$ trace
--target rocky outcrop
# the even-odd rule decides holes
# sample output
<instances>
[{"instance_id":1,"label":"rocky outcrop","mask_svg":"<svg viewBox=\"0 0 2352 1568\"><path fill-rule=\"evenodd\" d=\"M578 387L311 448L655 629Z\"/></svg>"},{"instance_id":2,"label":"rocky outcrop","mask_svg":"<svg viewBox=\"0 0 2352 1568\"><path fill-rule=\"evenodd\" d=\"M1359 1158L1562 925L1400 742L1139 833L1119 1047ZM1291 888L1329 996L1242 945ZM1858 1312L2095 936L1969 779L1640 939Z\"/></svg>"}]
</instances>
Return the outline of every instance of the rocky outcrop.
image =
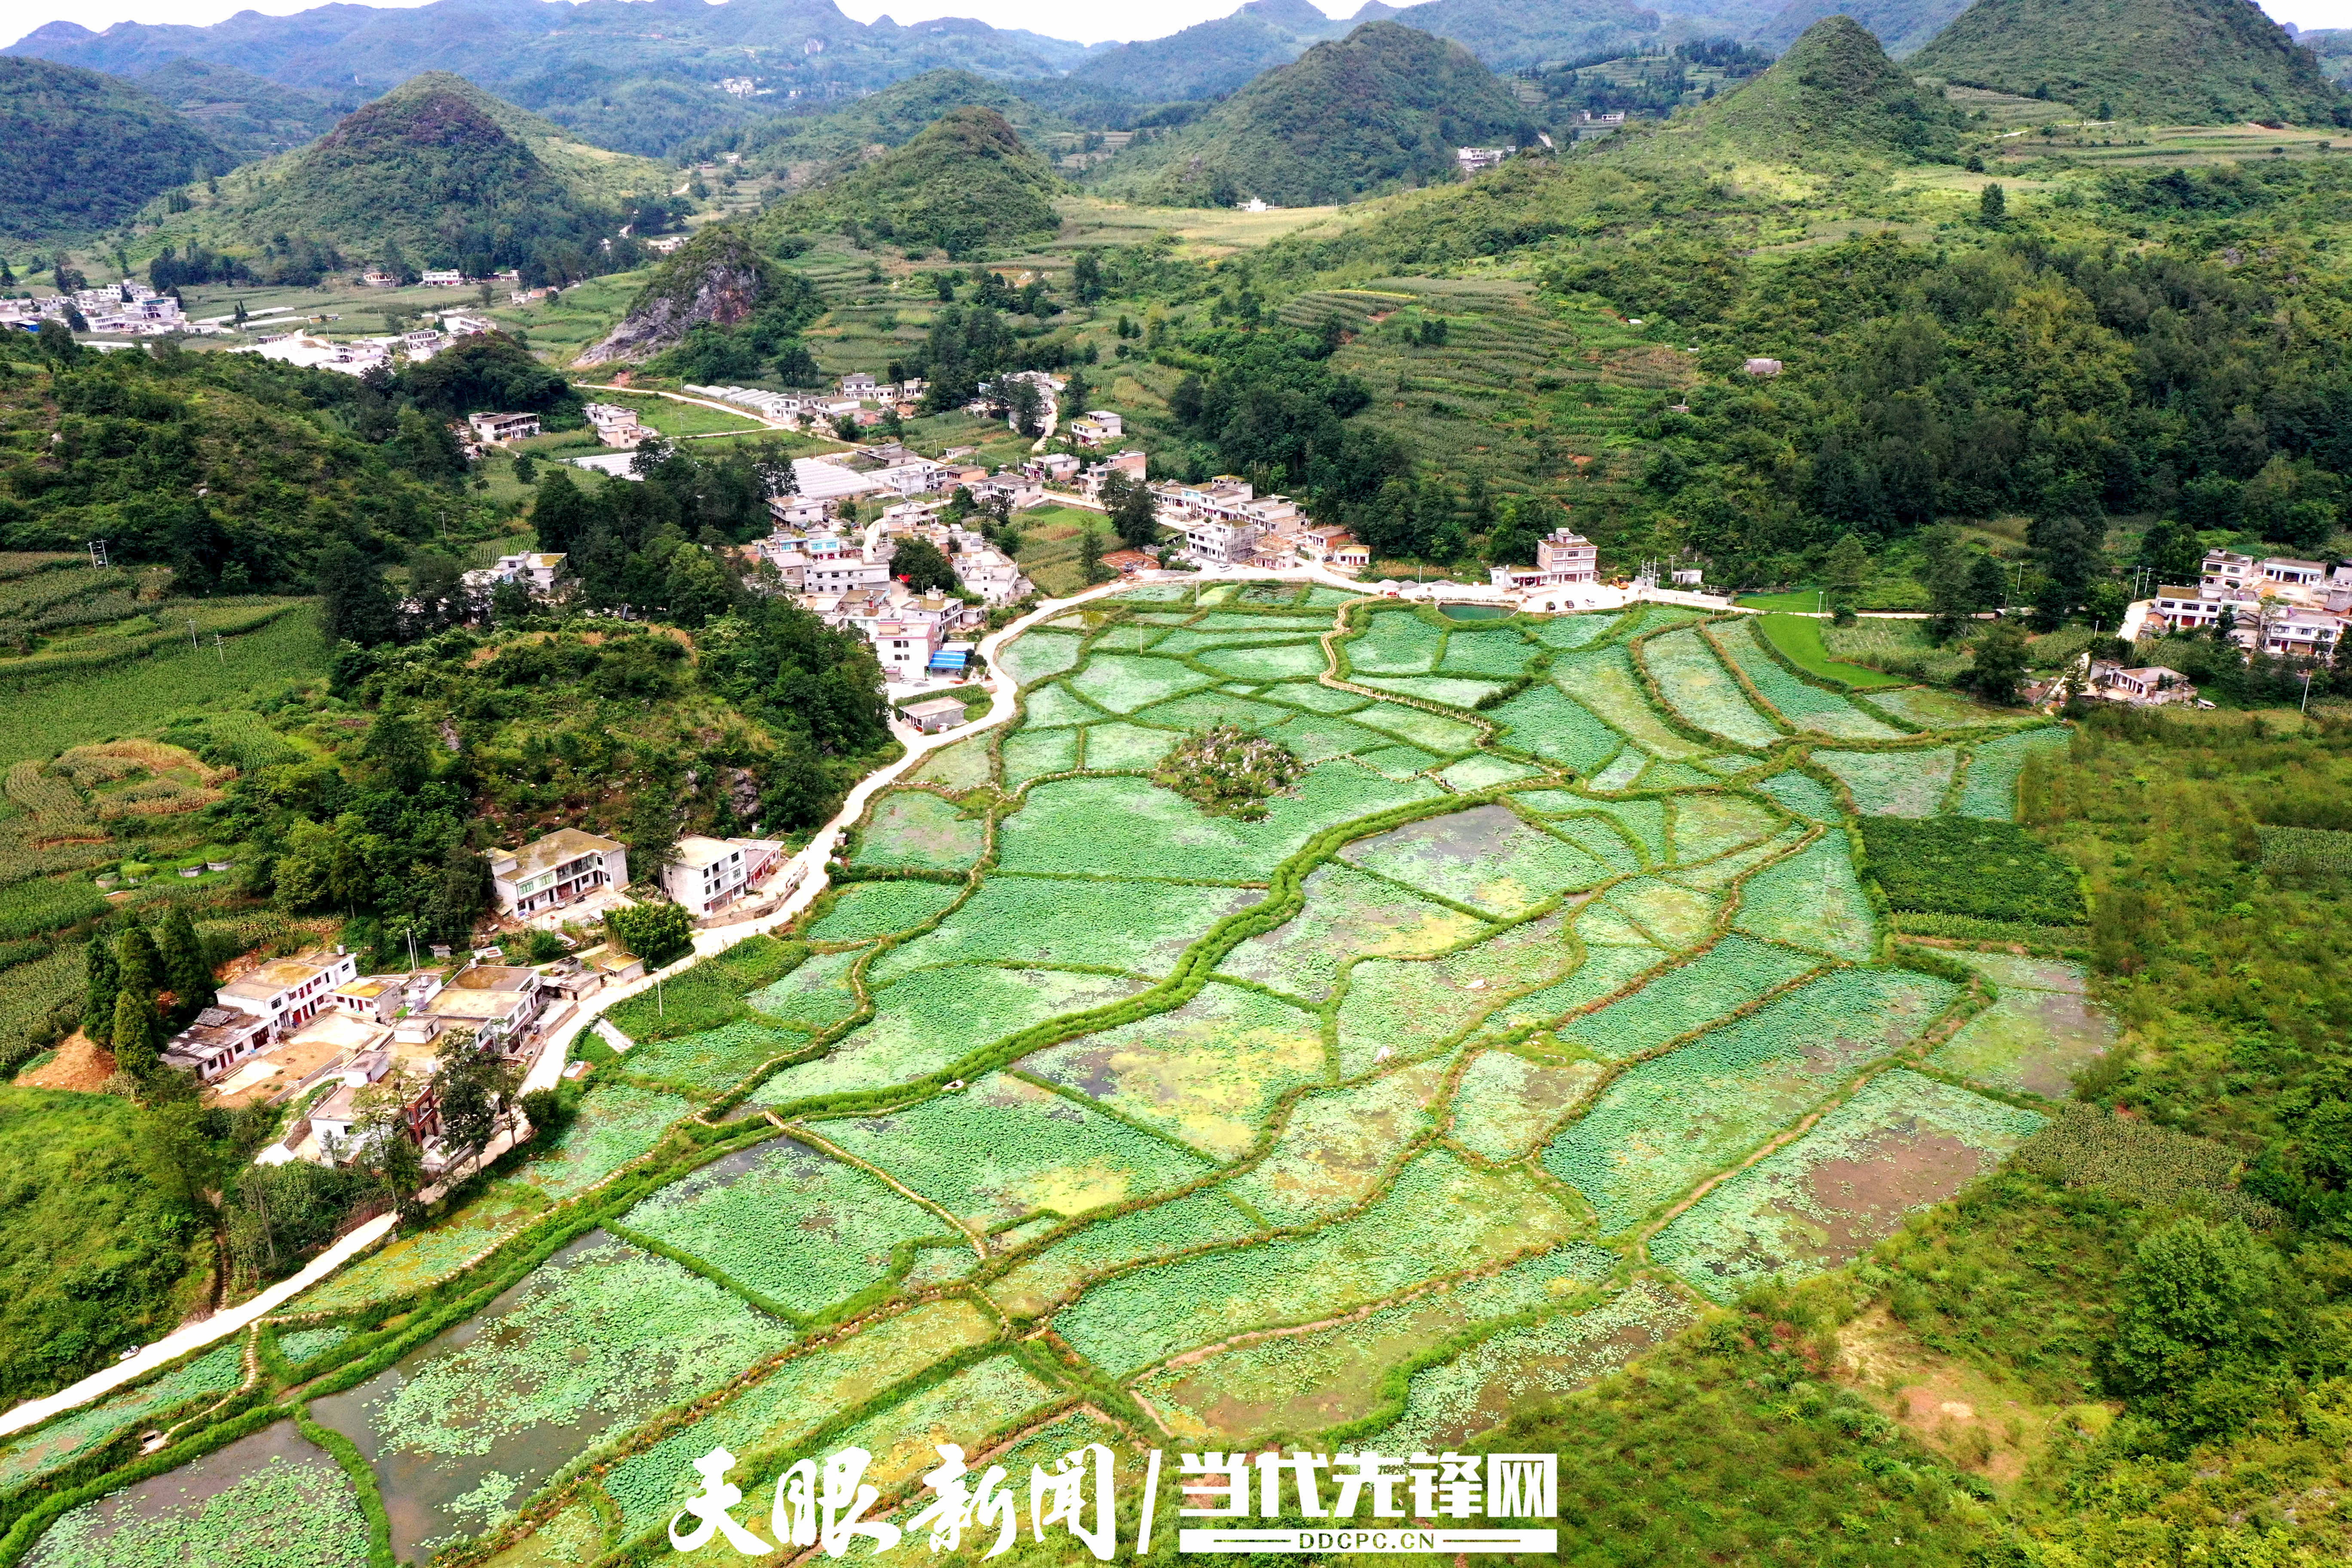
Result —
<instances>
[{"instance_id":1,"label":"rocky outcrop","mask_svg":"<svg viewBox=\"0 0 2352 1568\"><path fill-rule=\"evenodd\" d=\"M585 367L648 358L679 343L695 326L733 326L748 319L776 286L772 268L741 231L718 224L707 227L659 266L622 321L607 337L584 351L574 363Z\"/></svg>"}]
</instances>

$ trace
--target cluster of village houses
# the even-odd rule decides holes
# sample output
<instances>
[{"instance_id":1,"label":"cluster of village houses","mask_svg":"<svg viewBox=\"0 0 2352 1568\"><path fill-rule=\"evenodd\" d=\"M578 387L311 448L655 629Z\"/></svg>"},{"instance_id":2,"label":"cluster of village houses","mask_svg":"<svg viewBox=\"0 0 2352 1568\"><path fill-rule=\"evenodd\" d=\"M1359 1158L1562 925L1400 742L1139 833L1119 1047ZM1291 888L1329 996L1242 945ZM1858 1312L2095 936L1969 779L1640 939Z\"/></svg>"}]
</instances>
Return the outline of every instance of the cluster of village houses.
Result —
<instances>
[{"instance_id":1,"label":"cluster of village houses","mask_svg":"<svg viewBox=\"0 0 2352 1568\"><path fill-rule=\"evenodd\" d=\"M363 1138L363 1096L374 1088L396 1094L406 1132L423 1150L427 1175L438 1174L445 1163L435 1076L441 1053L457 1038L527 1068L583 998L607 986L642 978L642 963L609 946L593 946L538 966L504 962L498 948L461 955L433 947L428 963L397 973L362 974L357 957L341 948L266 961L219 986L215 1002L167 1043L163 1060L197 1080L213 1102L232 1105L309 1100L308 1109L259 1158L266 1163L299 1159L331 1164L354 1156ZM614 840L568 827L491 858L493 884L501 923L527 930L589 921L623 901L630 878L625 847ZM656 878L664 892L702 924L731 917L751 901L788 893L797 874L781 841L691 836L682 839Z\"/></svg>"},{"instance_id":2,"label":"cluster of village houses","mask_svg":"<svg viewBox=\"0 0 2352 1568\"><path fill-rule=\"evenodd\" d=\"M68 294L0 299L0 330L37 330L43 320L67 321L68 310L80 313L89 333L122 336L203 335L222 333L226 328L216 322L189 321L179 300L171 294L160 294L143 283L127 279L118 285L82 289Z\"/></svg>"},{"instance_id":3,"label":"cluster of village houses","mask_svg":"<svg viewBox=\"0 0 2352 1568\"><path fill-rule=\"evenodd\" d=\"M2198 584L2159 585L2147 605L2138 633L2221 631L2248 653L2332 663L2352 621L2352 564L2283 557L2259 558L2217 548L2205 553ZM2087 694L2136 705L2186 705L2201 701L2195 688L2180 672L2160 666L2127 667L2117 661L2097 661L2087 671Z\"/></svg>"}]
</instances>

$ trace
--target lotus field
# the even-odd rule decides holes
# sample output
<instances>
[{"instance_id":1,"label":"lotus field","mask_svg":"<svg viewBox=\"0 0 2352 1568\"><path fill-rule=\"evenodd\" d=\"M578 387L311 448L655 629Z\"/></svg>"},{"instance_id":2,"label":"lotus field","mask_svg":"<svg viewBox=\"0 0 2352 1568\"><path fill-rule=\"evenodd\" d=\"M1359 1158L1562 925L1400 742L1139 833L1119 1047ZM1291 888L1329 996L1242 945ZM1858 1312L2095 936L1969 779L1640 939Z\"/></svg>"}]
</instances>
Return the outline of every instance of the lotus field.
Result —
<instances>
[{"instance_id":1,"label":"lotus field","mask_svg":"<svg viewBox=\"0 0 2352 1568\"><path fill-rule=\"evenodd\" d=\"M1119 1453L1286 1442L1401 1453L1460 1444L1642 1353L1756 1280L1836 1269L2032 1136L2110 1035L2077 970L2011 955L1915 957L1895 923L1940 913L2066 921L2080 910L2023 850L1969 904L1957 856L2009 826L2022 762L2063 731L1931 692L1832 691L1791 666L1744 619L1664 610L1452 622L1428 609L1286 585L1157 585L1070 611L1000 650L1021 700L1012 723L947 747L867 803L829 888L788 931L688 973L626 1052L601 1050L567 1127L274 1315L254 1356L243 1341L0 1445L0 1521L40 1564L379 1563L432 1558L512 1563L667 1561L667 1521L698 1489L691 1461L722 1446L749 1500L800 1458L865 1447L877 1517L907 1518L941 1441L1013 1467L1098 1440ZM1162 763L1213 732L1224 750L1292 759L1255 814L1202 810ZM149 1422L176 1421L177 1468L132 1469ZM284 1522L289 1510L335 1526L316 1540Z\"/></svg>"}]
</instances>

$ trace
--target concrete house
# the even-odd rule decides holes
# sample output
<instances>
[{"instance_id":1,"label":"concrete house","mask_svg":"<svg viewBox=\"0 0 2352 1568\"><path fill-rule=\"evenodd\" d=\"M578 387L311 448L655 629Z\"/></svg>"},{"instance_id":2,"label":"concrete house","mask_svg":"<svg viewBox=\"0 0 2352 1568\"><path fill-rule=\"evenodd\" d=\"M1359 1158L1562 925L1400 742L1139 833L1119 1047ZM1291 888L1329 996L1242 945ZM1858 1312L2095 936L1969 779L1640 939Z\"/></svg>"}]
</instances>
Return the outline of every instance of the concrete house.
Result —
<instances>
[{"instance_id":1,"label":"concrete house","mask_svg":"<svg viewBox=\"0 0 2352 1568\"><path fill-rule=\"evenodd\" d=\"M544 837L516 850L498 852L490 858L494 889L500 913L509 918L521 918L570 902L601 889L625 887L628 880L625 849L619 842L568 827Z\"/></svg>"},{"instance_id":2,"label":"concrete house","mask_svg":"<svg viewBox=\"0 0 2352 1568\"><path fill-rule=\"evenodd\" d=\"M743 847L738 843L699 836L688 836L677 841L677 858L662 869L661 881L666 892L693 918L700 919L739 897L749 882L749 869Z\"/></svg>"}]
</instances>

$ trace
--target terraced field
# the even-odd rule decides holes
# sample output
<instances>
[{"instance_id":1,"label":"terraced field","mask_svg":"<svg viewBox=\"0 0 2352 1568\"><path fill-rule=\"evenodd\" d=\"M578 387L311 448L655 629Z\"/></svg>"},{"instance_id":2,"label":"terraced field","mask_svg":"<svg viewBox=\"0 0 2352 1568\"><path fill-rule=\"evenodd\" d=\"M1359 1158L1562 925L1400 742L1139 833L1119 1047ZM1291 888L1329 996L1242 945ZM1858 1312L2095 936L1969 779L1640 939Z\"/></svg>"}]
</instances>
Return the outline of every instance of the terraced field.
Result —
<instances>
[{"instance_id":1,"label":"terraced field","mask_svg":"<svg viewBox=\"0 0 2352 1568\"><path fill-rule=\"evenodd\" d=\"M1016 721L945 752L870 803L843 882L743 974L708 962L723 1023L642 1045L596 1071L578 1119L553 1145L467 1205L299 1298L275 1325L277 1353L315 1380L199 1433L186 1476L257 1506L310 1490L323 1510L381 1510L395 1551L518 1564L659 1559L698 1456L724 1446L751 1500L796 1463L856 1444L872 1454L873 1517L908 1519L940 1441L1024 1466L1099 1440L1132 1486L1141 1449L1246 1446L1279 1431L1313 1447L1454 1445L1671 1337L1751 1280L1835 1268L1999 1160L2107 1038L2070 969L1988 956L1969 984L1893 942L1856 858L1858 812L1906 827L1994 811L2039 731L1930 700L1870 710L1781 665L1744 630L1649 613L1455 624L1411 607L1223 585L1104 601L1016 640L999 661L1022 685ZM164 1475L45 1514L41 1562L129 1564L194 1540L228 1568L292 1562L260 1516L207 1514ZM1 1509L163 1408L221 1398L243 1363L231 1352L0 1447ZM1221 724L1286 746L1305 771L1256 820L1209 815L1150 775L1185 736Z\"/></svg>"}]
</instances>

